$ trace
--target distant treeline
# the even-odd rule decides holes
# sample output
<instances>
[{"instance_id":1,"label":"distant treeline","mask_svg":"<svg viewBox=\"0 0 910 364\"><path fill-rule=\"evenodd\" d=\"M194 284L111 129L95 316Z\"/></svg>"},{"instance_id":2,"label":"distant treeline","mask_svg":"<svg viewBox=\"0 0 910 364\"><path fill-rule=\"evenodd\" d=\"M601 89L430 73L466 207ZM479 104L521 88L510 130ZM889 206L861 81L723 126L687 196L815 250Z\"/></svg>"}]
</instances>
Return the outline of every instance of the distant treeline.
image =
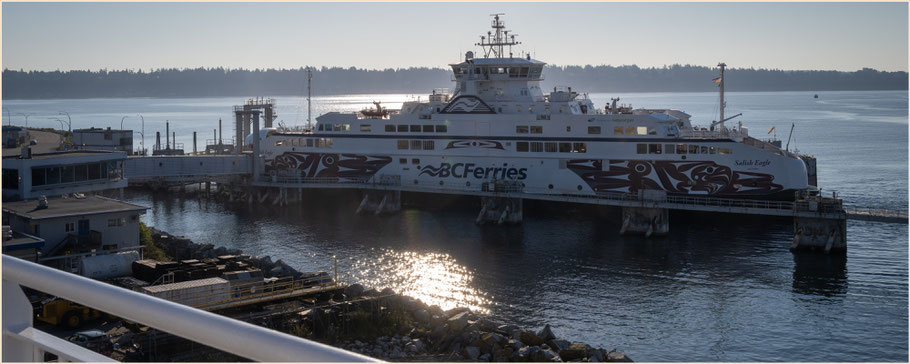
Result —
<instances>
[{"instance_id":1,"label":"distant treeline","mask_svg":"<svg viewBox=\"0 0 910 364\"><path fill-rule=\"evenodd\" d=\"M306 94L306 73L304 68L252 70L215 68L159 69L146 72L129 70L109 71L19 71L4 69L2 75L3 99L156 97L274 96ZM717 70L703 66L676 65L659 68L641 68L634 66L547 66L542 87L546 90L556 86L570 86L581 92L693 92L714 90L713 78L717 76ZM751 69L728 69L725 75L727 91L820 91L843 90L906 90L908 86L908 72L884 72L866 68L853 72L827 71L788 71L787 70ZM322 68L313 71L313 95L392 93L428 93L434 88L453 87L450 69L420 68L369 70L353 68Z\"/></svg>"}]
</instances>

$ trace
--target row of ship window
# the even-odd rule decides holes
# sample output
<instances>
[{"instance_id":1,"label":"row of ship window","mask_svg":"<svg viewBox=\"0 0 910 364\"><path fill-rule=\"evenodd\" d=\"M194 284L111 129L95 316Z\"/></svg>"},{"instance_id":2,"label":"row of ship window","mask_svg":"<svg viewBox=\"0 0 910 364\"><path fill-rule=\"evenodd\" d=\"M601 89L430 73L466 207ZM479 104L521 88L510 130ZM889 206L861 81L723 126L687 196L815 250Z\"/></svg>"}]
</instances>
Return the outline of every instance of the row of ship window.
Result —
<instances>
[{"instance_id":1,"label":"row of ship window","mask_svg":"<svg viewBox=\"0 0 910 364\"><path fill-rule=\"evenodd\" d=\"M297 138L295 139L287 139L276 141L274 145L279 146L308 147L327 148L331 148L333 145L333 138Z\"/></svg>"},{"instance_id":2,"label":"row of ship window","mask_svg":"<svg viewBox=\"0 0 910 364\"><path fill-rule=\"evenodd\" d=\"M636 154L719 154L724 155L733 153L733 149L691 144L653 144L636 144ZM581 142L530 142L518 141L516 145L516 152L548 152L571 153L587 153L587 143ZM286 145L292 146L325 148L331 148L333 144L333 138L301 138L297 139L288 139L276 142L276 146ZM397 150L435 150L435 140L397 140Z\"/></svg>"},{"instance_id":3,"label":"row of ship window","mask_svg":"<svg viewBox=\"0 0 910 364\"><path fill-rule=\"evenodd\" d=\"M548 152L571 153L586 153L587 149L586 143L582 142L516 142L516 152Z\"/></svg>"},{"instance_id":4,"label":"row of ship window","mask_svg":"<svg viewBox=\"0 0 910 364\"><path fill-rule=\"evenodd\" d=\"M636 150L637 154L720 154L724 155L733 153L731 148L722 148L711 146L702 146L691 144L636 144Z\"/></svg>"},{"instance_id":5,"label":"row of ship window","mask_svg":"<svg viewBox=\"0 0 910 364\"><path fill-rule=\"evenodd\" d=\"M402 150L435 150L435 141L431 140L397 140L397 149Z\"/></svg>"},{"instance_id":6,"label":"row of ship window","mask_svg":"<svg viewBox=\"0 0 910 364\"><path fill-rule=\"evenodd\" d=\"M657 135L657 131L654 127L634 126L615 126L613 129L613 135ZM525 125L518 125L516 128L516 134L543 134L543 126ZM602 126L588 126L587 133L589 134L598 135L602 134ZM571 133L571 126L566 126L566 131Z\"/></svg>"},{"instance_id":7,"label":"row of ship window","mask_svg":"<svg viewBox=\"0 0 910 364\"><path fill-rule=\"evenodd\" d=\"M439 133L443 133L447 132L447 125L399 125L385 124L385 132L421 132L430 133L434 132ZM351 124L319 124L317 128L318 131L351 131ZM362 132L372 132L372 124L360 124L358 129Z\"/></svg>"},{"instance_id":8,"label":"row of ship window","mask_svg":"<svg viewBox=\"0 0 910 364\"><path fill-rule=\"evenodd\" d=\"M385 124L385 132L406 132L443 133L447 132L447 125L401 125ZM634 126L615 126L613 129L613 135L657 135L657 131L654 127ZM521 134L543 134L543 126L529 125L518 125L516 128L516 133ZM351 131L351 124L321 124L317 127L319 131ZM602 134L602 126L589 126L587 130L588 134L598 135ZM371 124L360 124L360 132L371 132ZM566 130L571 132L571 126L567 126Z\"/></svg>"}]
</instances>

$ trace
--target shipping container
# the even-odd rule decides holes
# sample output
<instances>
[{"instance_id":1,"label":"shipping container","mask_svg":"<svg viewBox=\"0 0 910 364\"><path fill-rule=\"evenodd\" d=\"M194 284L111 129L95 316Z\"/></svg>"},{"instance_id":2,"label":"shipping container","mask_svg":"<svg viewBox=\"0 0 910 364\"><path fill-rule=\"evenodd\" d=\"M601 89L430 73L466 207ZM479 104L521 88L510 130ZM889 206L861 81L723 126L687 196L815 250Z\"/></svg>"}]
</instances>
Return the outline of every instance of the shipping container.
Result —
<instances>
[{"instance_id":1,"label":"shipping container","mask_svg":"<svg viewBox=\"0 0 910 364\"><path fill-rule=\"evenodd\" d=\"M142 287L142 292L166 300L191 306L198 306L226 300L230 298L230 283L226 280L222 278L208 278L206 279L194 280L154 286Z\"/></svg>"},{"instance_id":2,"label":"shipping container","mask_svg":"<svg viewBox=\"0 0 910 364\"><path fill-rule=\"evenodd\" d=\"M110 254L91 256L83 256L79 261L79 274L86 277L94 279L101 279L126 276L132 276L132 263L140 258L138 251L128 251L114 254Z\"/></svg>"}]
</instances>

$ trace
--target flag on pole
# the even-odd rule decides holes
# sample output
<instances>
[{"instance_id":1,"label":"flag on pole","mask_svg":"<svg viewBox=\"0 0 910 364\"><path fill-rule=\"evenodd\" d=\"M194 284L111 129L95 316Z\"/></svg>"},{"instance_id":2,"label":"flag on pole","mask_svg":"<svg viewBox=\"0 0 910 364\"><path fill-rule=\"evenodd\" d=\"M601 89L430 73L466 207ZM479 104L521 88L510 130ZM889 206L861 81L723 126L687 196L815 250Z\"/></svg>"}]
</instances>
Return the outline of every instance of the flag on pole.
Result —
<instances>
[{"instance_id":1,"label":"flag on pole","mask_svg":"<svg viewBox=\"0 0 910 364\"><path fill-rule=\"evenodd\" d=\"M714 78L713 81L715 83L720 83L722 81L722 77L716 77L718 78Z\"/></svg>"},{"instance_id":2,"label":"flag on pole","mask_svg":"<svg viewBox=\"0 0 910 364\"><path fill-rule=\"evenodd\" d=\"M767 134L770 134L775 128L776 127L772 127Z\"/></svg>"}]
</instances>

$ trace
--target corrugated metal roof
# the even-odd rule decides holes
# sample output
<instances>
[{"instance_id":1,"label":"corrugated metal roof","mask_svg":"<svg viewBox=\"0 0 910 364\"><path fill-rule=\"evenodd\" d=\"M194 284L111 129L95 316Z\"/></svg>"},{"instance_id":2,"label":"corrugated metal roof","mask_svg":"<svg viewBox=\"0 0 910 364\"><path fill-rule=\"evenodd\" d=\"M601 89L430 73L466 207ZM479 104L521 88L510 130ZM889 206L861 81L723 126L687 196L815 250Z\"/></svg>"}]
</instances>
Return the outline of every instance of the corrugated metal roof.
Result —
<instances>
[{"instance_id":1,"label":"corrugated metal roof","mask_svg":"<svg viewBox=\"0 0 910 364\"><path fill-rule=\"evenodd\" d=\"M209 278L205 279L195 280L173 283L153 286L142 287L145 291L153 293L199 287L221 284L228 284L228 281L222 278Z\"/></svg>"}]
</instances>

